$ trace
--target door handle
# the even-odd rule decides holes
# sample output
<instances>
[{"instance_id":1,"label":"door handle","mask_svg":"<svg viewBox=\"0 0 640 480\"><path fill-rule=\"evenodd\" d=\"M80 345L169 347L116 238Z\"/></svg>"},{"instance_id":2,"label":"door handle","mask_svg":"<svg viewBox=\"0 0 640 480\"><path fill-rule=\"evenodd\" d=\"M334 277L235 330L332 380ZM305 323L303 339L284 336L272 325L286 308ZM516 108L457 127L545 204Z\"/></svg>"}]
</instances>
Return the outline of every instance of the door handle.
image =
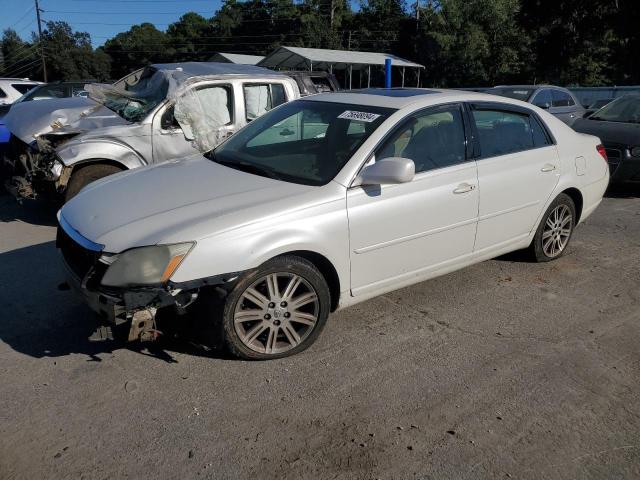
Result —
<instances>
[{"instance_id":1,"label":"door handle","mask_svg":"<svg viewBox=\"0 0 640 480\"><path fill-rule=\"evenodd\" d=\"M475 189L475 185L470 184L466 183L462 183L455 189L453 191L454 194L458 194L467 193Z\"/></svg>"},{"instance_id":2,"label":"door handle","mask_svg":"<svg viewBox=\"0 0 640 480\"><path fill-rule=\"evenodd\" d=\"M547 163L541 168L541 172L550 172L556 170L556 166L552 164Z\"/></svg>"}]
</instances>

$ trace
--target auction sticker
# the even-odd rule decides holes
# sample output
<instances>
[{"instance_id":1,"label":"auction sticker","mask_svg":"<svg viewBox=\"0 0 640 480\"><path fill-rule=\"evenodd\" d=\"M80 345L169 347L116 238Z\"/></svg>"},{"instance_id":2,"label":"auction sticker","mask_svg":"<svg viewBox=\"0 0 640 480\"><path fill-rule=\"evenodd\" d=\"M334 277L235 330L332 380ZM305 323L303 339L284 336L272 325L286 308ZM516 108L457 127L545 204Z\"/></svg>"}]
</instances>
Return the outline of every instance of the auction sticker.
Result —
<instances>
[{"instance_id":1,"label":"auction sticker","mask_svg":"<svg viewBox=\"0 0 640 480\"><path fill-rule=\"evenodd\" d=\"M360 121L369 123L375 121L381 115L372 113L365 112L351 111L345 111L337 117L341 119L346 119Z\"/></svg>"}]
</instances>

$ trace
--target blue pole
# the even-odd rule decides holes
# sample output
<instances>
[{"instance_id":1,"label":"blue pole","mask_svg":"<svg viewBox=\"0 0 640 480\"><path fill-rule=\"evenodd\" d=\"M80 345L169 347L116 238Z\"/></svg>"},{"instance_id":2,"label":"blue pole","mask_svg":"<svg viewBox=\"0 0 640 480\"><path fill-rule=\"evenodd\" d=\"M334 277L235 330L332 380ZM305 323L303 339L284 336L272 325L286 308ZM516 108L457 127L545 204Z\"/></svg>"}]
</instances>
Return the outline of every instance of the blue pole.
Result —
<instances>
[{"instance_id":1,"label":"blue pole","mask_svg":"<svg viewBox=\"0 0 640 480\"><path fill-rule=\"evenodd\" d=\"M390 58L386 58L385 61L385 88L391 88L392 82L391 83L392 73L391 67L392 65L392 61Z\"/></svg>"}]
</instances>

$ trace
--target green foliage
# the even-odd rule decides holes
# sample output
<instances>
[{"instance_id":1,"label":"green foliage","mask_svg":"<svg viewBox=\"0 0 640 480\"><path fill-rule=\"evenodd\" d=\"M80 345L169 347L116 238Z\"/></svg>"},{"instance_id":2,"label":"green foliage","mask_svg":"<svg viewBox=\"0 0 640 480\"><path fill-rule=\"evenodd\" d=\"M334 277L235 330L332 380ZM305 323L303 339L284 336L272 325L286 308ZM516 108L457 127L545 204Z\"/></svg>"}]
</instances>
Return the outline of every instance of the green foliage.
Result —
<instances>
[{"instance_id":1,"label":"green foliage","mask_svg":"<svg viewBox=\"0 0 640 480\"><path fill-rule=\"evenodd\" d=\"M640 63L636 60L640 45L640 11L635 0L362 0L358 9L352 9L350 0L224 0L220 9L207 18L195 13L187 13L163 32L148 22L133 26L94 50L87 33L73 31L66 22L48 22L40 44L35 36L27 43L11 30L6 30L2 38L0 75L14 75L41 78L40 48L44 48L51 79L56 80L82 78L117 79L149 63L209 60L216 51L265 55L280 45L390 52L425 65L421 84L432 86L488 86L501 83L543 83L595 85L640 83Z\"/></svg>"}]
</instances>

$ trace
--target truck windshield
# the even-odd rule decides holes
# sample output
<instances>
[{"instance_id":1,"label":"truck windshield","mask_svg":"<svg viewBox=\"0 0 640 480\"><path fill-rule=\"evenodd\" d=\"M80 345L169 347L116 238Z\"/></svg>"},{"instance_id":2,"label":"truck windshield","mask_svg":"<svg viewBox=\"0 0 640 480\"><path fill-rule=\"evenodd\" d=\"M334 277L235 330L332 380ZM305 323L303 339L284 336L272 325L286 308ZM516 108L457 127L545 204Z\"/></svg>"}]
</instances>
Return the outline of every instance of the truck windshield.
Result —
<instances>
[{"instance_id":1,"label":"truck windshield","mask_svg":"<svg viewBox=\"0 0 640 480\"><path fill-rule=\"evenodd\" d=\"M113 85L91 85L88 89L90 98L102 104L129 122L139 122L166 98L168 91L169 83L164 73L153 68L146 68L135 80Z\"/></svg>"},{"instance_id":2,"label":"truck windshield","mask_svg":"<svg viewBox=\"0 0 640 480\"><path fill-rule=\"evenodd\" d=\"M284 105L261 116L206 156L212 160L224 165L251 173L296 183L311 185L323 185L331 181L361 145L395 109L349 104L299 100Z\"/></svg>"}]
</instances>

